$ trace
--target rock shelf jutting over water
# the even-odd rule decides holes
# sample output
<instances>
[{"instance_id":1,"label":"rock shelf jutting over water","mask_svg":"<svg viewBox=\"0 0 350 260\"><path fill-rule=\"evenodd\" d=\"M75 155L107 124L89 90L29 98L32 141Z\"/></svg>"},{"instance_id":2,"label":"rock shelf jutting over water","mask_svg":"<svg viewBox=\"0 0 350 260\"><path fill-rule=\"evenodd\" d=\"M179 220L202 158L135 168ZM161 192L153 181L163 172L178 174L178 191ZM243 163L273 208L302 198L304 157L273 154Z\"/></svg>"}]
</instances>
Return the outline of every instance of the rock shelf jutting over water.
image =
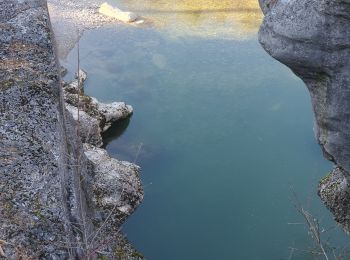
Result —
<instances>
[{"instance_id":1,"label":"rock shelf jutting over water","mask_svg":"<svg viewBox=\"0 0 350 260\"><path fill-rule=\"evenodd\" d=\"M343 227L346 232L350 232L350 187L349 183L350 177L350 76L350 58L350 0L344 0L337 1L331 0L320 1L316 0L280 1L262 0L260 2L265 14L264 20L259 33L259 39L262 45L269 54L292 69L294 73L304 81L310 93L315 117L315 134L326 158L334 163L334 170L320 181L319 194L321 198L334 215L336 221Z\"/></svg>"}]
</instances>

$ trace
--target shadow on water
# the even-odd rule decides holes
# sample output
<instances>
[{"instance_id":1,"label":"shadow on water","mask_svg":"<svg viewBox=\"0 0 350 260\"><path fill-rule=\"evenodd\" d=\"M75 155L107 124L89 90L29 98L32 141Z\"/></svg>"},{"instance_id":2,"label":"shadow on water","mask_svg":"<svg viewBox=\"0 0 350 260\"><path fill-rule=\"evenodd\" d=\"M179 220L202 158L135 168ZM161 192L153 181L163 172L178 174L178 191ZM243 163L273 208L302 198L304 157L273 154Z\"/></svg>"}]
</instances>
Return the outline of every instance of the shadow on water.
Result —
<instances>
[{"instance_id":1,"label":"shadow on water","mask_svg":"<svg viewBox=\"0 0 350 260\"><path fill-rule=\"evenodd\" d=\"M146 142L132 142L136 140L134 140L128 136L127 130L130 125L133 116L122 120L113 124L106 132L102 134L103 140L103 144L102 148L107 149L110 155L121 160L129 161L134 163L138 163L142 161L143 163L150 162L155 158L153 157L160 158L161 154L166 154L164 147Z\"/></svg>"},{"instance_id":2,"label":"shadow on water","mask_svg":"<svg viewBox=\"0 0 350 260\"><path fill-rule=\"evenodd\" d=\"M103 144L103 148L105 149L108 144L113 141L117 139L121 136L123 135L123 134L126 130L130 122L131 117L128 118L123 120L115 123L102 135L104 143Z\"/></svg>"}]
</instances>

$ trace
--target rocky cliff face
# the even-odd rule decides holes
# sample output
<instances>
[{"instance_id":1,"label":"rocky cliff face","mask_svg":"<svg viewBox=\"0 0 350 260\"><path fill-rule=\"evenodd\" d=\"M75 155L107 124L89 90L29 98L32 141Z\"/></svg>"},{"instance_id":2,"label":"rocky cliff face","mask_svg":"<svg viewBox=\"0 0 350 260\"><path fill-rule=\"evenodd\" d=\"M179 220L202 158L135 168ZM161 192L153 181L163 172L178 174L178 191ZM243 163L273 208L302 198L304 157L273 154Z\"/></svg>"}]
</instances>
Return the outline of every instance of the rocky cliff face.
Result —
<instances>
[{"instance_id":1,"label":"rocky cliff face","mask_svg":"<svg viewBox=\"0 0 350 260\"><path fill-rule=\"evenodd\" d=\"M310 93L315 116L315 134L326 158L334 163L334 170L320 181L319 194L321 198L334 215L337 222L343 227L346 232L350 232L350 191L349 187L350 173L350 34L350 0L259 0L265 16L259 32L259 40L264 49L272 56L292 69L294 73L304 81Z\"/></svg>"},{"instance_id":2,"label":"rocky cliff face","mask_svg":"<svg viewBox=\"0 0 350 260\"><path fill-rule=\"evenodd\" d=\"M143 193L139 178L139 167L130 163L119 161L109 157L105 151L97 147L101 145L100 133L113 122L132 113L132 108L123 103L103 104L81 94L79 105L86 116L81 118L81 122L74 120L77 102L73 97L79 94L70 86L70 90L63 91L50 22L45 0L2 0L0 4L0 238L0 258L5 256L11 259L74 259L78 258L95 259L99 257L111 259L140 259L139 254L129 245L120 232L120 226L127 216L133 212L143 198ZM70 112L66 108L66 102L70 105ZM83 137L84 145L79 136Z\"/></svg>"}]
</instances>

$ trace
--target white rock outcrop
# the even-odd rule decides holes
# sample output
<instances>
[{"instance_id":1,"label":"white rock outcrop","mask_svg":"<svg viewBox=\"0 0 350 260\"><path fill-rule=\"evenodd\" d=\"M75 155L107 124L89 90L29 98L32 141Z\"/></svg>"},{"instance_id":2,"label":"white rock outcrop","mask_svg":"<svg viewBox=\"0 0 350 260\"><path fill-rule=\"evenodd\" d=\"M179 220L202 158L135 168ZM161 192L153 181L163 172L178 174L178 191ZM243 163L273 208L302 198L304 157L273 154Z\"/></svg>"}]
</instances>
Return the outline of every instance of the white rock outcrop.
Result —
<instances>
[{"instance_id":1,"label":"white rock outcrop","mask_svg":"<svg viewBox=\"0 0 350 260\"><path fill-rule=\"evenodd\" d=\"M79 85L78 75L71 83L65 83L63 87L63 92L67 110L70 112L75 120L79 120L79 134L82 139L83 143L88 143L96 146L101 147L103 143L101 134L110 128L113 123L128 117L133 113L133 107L123 102L101 103L95 98L87 96L83 92L83 83L87 78L87 74L83 71L81 69L79 75L80 81ZM78 106L79 108L79 114L78 111Z\"/></svg>"}]
</instances>

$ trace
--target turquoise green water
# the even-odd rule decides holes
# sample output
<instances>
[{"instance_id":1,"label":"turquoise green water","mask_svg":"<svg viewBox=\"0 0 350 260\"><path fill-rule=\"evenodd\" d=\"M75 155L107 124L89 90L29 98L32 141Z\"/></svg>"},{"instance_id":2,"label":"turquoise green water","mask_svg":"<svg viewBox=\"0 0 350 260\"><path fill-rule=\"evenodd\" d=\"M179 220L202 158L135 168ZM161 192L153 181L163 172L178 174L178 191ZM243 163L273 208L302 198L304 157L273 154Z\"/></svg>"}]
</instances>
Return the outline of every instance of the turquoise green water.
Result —
<instances>
[{"instance_id":1,"label":"turquoise green water","mask_svg":"<svg viewBox=\"0 0 350 260\"><path fill-rule=\"evenodd\" d=\"M302 217L296 211L290 185L294 188L304 206L320 219L322 225L326 228L334 225L330 215L316 196L316 183L332 167L323 158L313 134L313 120L309 96L302 82L285 67L268 56L259 45L255 34L245 39L197 36L171 37L168 32L152 27L139 28L119 25L86 32L80 42L82 67L87 71L89 76L85 89L86 93L106 102L121 100L133 105L135 111L131 119L113 127L106 135L106 148L111 155L117 158L137 162L142 168L142 179L145 191L145 201L122 228L132 243L150 260L235 259L289 259L291 247L307 250L312 244ZM64 64L73 69L76 58L76 50L73 50ZM306 254L296 250L291 259L312 259ZM332 237L343 238L334 233L325 233L325 238Z\"/></svg>"}]
</instances>

